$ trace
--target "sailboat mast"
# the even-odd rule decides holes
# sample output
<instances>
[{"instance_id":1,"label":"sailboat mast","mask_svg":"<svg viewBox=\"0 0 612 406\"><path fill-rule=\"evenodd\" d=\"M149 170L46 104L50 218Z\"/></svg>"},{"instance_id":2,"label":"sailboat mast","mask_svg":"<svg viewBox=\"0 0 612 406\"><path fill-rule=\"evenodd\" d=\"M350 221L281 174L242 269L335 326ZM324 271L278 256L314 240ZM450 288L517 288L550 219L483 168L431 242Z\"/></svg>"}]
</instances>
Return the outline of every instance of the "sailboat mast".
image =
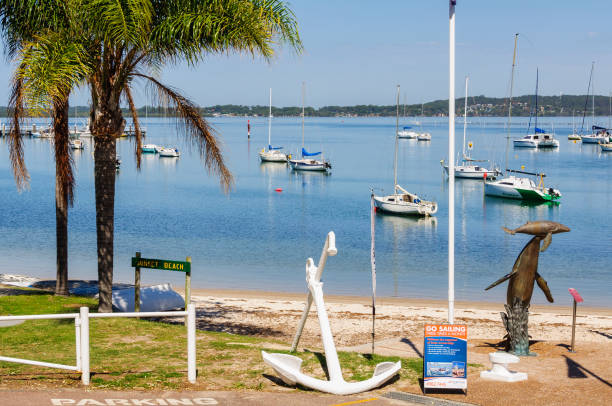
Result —
<instances>
[{"instance_id":1,"label":"sailboat mast","mask_svg":"<svg viewBox=\"0 0 612 406\"><path fill-rule=\"evenodd\" d=\"M538 108L538 89L539 71L537 67L536 72L536 81L535 100L535 120L534 129L535 127L534 133L537 133L537 128Z\"/></svg>"},{"instance_id":2,"label":"sailboat mast","mask_svg":"<svg viewBox=\"0 0 612 406\"><path fill-rule=\"evenodd\" d=\"M589 92L591 89L591 83L593 74L594 66L594 62L592 62L592 66L590 74L589 79L587 90L587 94L585 100L585 105L583 110L583 114L581 126L581 134L583 134L584 125L585 119L588 103L588 98Z\"/></svg>"},{"instance_id":3,"label":"sailboat mast","mask_svg":"<svg viewBox=\"0 0 612 406\"><path fill-rule=\"evenodd\" d=\"M302 148L304 148L304 122L305 110L304 106L305 100L304 102L305 96L305 82L302 82Z\"/></svg>"},{"instance_id":4,"label":"sailboat mast","mask_svg":"<svg viewBox=\"0 0 612 406\"><path fill-rule=\"evenodd\" d=\"M513 56L512 68L511 77L510 96L509 101L508 120L507 141L505 159L505 168L507 171L508 165L509 145L510 139L511 123L512 101L512 97L514 77L516 58L516 53L518 37L519 33L515 33L515 38Z\"/></svg>"},{"instance_id":5,"label":"sailboat mast","mask_svg":"<svg viewBox=\"0 0 612 406\"><path fill-rule=\"evenodd\" d=\"M400 85L397 85L397 91L396 114L396 128L395 139L394 162L394 194L396 189L397 183L397 170L398 148L398 142L399 120L399 107L400 89Z\"/></svg>"},{"instance_id":6,"label":"sailboat mast","mask_svg":"<svg viewBox=\"0 0 612 406\"><path fill-rule=\"evenodd\" d=\"M272 99L272 90L270 87L269 92L269 111L268 130L268 149L272 148L271 147L271 129L272 109L272 105L271 107Z\"/></svg>"},{"instance_id":7,"label":"sailboat mast","mask_svg":"<svg viewBox=\"0 0 612 406\"><path fill-rule=\"evenodd\" d=\"M468 90L468 86L469 78L470 77L466 76L465 81L465 90L464 111L464 118L463 139L463 158L465 157L466 153L465 154L466 143L466 139L467 117L467 112Z\"/></svg>"},{"instance_id":8,"label":"sailboat mast","mask_svg":"<svg viewBox=\"0 0 612 406\"><path fill-rule=\"evenodd\" d=\"M592 82L592 125L595 125L595 117L594 113L595 109L594 97L594 79ZM594 61L593 64L594 66Z\"/></svg>"}]
</instances>

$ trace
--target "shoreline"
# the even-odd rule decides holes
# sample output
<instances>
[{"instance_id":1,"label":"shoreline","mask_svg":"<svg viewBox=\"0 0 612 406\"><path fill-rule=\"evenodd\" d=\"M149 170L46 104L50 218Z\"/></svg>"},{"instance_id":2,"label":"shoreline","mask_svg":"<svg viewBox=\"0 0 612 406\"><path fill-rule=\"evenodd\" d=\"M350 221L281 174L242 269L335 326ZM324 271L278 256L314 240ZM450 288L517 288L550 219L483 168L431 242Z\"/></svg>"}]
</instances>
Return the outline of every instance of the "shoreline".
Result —
<instances>
[{"instance_id":1,"label":"shoreline","mask_svg":"<svg viewBox=\"0 0 612 406\"><path fill-rule=\"evenodd\" d=\"M256 289L243 289L191 288L192 297L201 296L213 296L231 298L248 299L306 301L307 292L301 293L260 290ZM376 307L388 305L403 306L447 307L448 303L446 300L403 297L376 296ZM472 300L468 301L455 301L455 309L460 310L471 310L469 309L504 311L504 303ZM371 306L372 300L371 296L345 295L325 294L325 303L359 304ZM533 312L562 312L567 311L570 315L572 310L571 306L564 306L552 304L532 304L529 310ZM578 312L594 315L612 316L612 307L588 306L578 305ZM175 291L184 296L184 288L172 287Z\"/></svg>"}]
</instances>

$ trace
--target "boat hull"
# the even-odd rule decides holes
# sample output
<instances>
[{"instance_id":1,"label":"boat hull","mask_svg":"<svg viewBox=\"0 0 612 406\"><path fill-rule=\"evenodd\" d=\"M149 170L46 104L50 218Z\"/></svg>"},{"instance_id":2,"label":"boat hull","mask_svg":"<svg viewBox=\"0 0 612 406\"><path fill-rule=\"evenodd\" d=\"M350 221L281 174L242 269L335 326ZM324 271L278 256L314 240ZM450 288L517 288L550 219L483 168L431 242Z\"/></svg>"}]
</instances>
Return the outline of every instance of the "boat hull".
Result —
<instances>
[{"instance_id":1,"label":"boat hull","mask_svg":"<svg viewBox=\"0 0 612 406\"><path fill-rule=\"evenodd\" d=\"M605 152L612 152L612 143L608 143L604 144L603 143L599 144L602 151Z\"/></svg>"},{"instance_id":2,"label":"boat hull","mask_svg":"<svg viewBox=\"0 0 612 406\"><path fill-rule=\"evenodd\" d=\"M316 160L309 160L311 159L306 160L302 159L303 160L290 160L288 161L290 165L293 170L306 171L314 171L323 172L328 170L330 165L325 162Z\"/></svg>"},{"instance_id":3,"label":"boat hull","mask_svg":"<svg viewBox=\"0 0 612 406\"><path fill-rule=\"evenodd\" d=\"M538 146L536 142L535 141L527 140L515 140L514 139L513 144L515 148L537 148Z\"/></svg>"},{"instance_id":4,"label":"boat hull","mask_svg":"<svg viewBox=\"0 0 612 406\"><path fill-rule=\"evenodd\" d=\"M261 161L264 162L281 162L286 163L287 161L287 155L281 152L274 150L267 151L263 150L265 151L260 151L259 156Z\"/></svg>"},{"instance_id":5,"label":"boat hull","mask_svg":"<svg viewBox=\"0 0 612 406\"><path fill-rule=\"evenodd\" d=\"M485 168L481 168L477 169L474 167L469 167L455 166L455 178L472 179L482 180L486 176L487 179L495 179L498 172L494 170L489 170ZM443 166L445 172L448 177L449 174L449 170L447 165Z\"/></svg>"},{"instance_id":6,"label":"boat hull","mask_svg":"<svg viewBox=\"0 0 612 406\"><path fill-rule=\"evenodd\" d=\"M398 215L417 216L429 216L433 214L437 211L437 206L435 203L427 202L418 203L402 201L401 199L401 195L390 195L388 196L374 196L374 203L377 210L384 212Z\"/></svg>"},{"instance_id":7,"label":"boat hull","mask_svg":"<svg viewBox=\"0 0 612 406\"><path fill-rule=\"evenodd\" d=\"M586 135L588 136L582 136L582 143L589 144L598 144L606 141L606 138L604 137L592 136Z\"/></svg>"},{"instance_id":8,"label":"boat hull","mask_svg":"<svg viewBox=\"0 0 612 406\"><path fill-rule=\"evenodd\" d=\"M485 195L489 196L520 200L524 200L538 202L545 202L558 201L561 195L552 195L536 188L522 188L509 185L505 185L494 182L485 182Z\"/></svg>"}]
</instances>

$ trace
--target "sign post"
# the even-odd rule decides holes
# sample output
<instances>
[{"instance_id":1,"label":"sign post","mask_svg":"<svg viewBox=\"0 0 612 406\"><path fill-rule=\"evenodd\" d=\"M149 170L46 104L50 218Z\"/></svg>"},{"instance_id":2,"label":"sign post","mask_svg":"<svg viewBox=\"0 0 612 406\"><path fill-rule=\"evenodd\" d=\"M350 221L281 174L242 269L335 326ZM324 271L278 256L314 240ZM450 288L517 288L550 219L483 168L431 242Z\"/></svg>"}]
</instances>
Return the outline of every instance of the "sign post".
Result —
<instances>
[{"instance_id":1,"label":"sign post","mask_svg":"<svg viewBox=\"0 0 612 406\"><path fill-rule=\"evenodd\" d=\"M185 261L179 261L159 259L142 258L140 252L136 252L135 257L131 258L132 265L135 269L135 312L140 312L140 269L143 268L181 272L185 272L185 310L190 303L191 287L191 257L187 257Z\"/></svg>"},{"instance_id":2,"label":"sign post","mask_svg":"<svg viewBox=\"0 0 612 406\"><path fill-rule=\"evenodd\" d=\"M134 311L136 312L140 312L140 267L136 265L135 270L135 304ZM136 252L135 258L139 259L141 257L141 253L140 252Z\"/></svg>"},{"instance_id":3,"label":"sign post","mask_svg":"<svg viewBox=\"0 0 612 406\"><path fill-rule=\"evenodd\" d=\"M467 390L467 326L463 325L444 324L442 325L425 325L424 340L423 374L424 384L424 392L427 388L444 389L458 389Z\"/></svg>"},{"instance_id":4,"label":"sign post","mask_svg":"<svg viewBox=\"0 0 612 406\"><path fill-rule=\"evenodd\" d=\"M572 334L570 352L574 353L575 352L574 347L575 349L575 335L576 317L577 303L582 302L583 302L583 300L579 293L574 289L570 288L568 289L573 298L573 311L572 330Z\"/></svg>"}]
</instances>

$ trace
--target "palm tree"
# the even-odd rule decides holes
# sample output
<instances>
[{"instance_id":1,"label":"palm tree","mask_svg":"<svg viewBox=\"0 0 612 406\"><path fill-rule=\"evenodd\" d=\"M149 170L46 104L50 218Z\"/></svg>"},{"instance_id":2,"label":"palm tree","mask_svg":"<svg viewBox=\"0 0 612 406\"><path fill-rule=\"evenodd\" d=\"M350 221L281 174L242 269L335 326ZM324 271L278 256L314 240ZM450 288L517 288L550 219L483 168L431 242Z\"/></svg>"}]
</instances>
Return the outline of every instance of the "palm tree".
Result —
<instances>
[{"instance_id":1,"label":"palm tree","mask_svg":"<svg viewBox=\"0 0 612 406\"><path fill-rule=\"evenodd\" d=\"M87 51L88 84L91 92L90 130L94 138L96 217L99 291L99 311L111 311L113 264L116 139L126 125L119 105L124 97L128 102L135 127L137 163L140 162L141 136L137 113L132 96L132 89L137 81L147 82L155 91L160 103L174 110L185 133L198 148L208 171L219 176L222 188L227 191L233 183L232 175L225 164L215 132L199 114L195 105L177 91L163 84L150 73L167 64L184 60L194 66L208 53L244 52L270 60L274 54L275 42L288 42L298 53L302 47L294 15L282 0L135 0L129 1L107 0L72 0L79 6L71 9L66 18L74 20L70 27L79 27L81 32L71 36L72 41L81 43L76 48ZM64 55L54 54L49 57L74 66L77 71L83 65ZM39 32L38 43L52 43L48 39L58 32ZM35 81L46 81L43 76L35 75L29 78ZM69 83L78 75L72 72Z\"/></svg>"},{"instance_id":2,"label":"palm tree","mask_svg":"<svg viewBox=\"0 0 612 406\"><path fill-rule=\"evenodd\" d=\"M55 201L56 205L56 281L55 294L68 295L68 207L72 205L74 184L73 164L68 141L69 137L68 118L70 92L74 83L65 80L70 77L53 70L59 66L30 65L23 62L24 56L37 57L39 62L43 53L52 51L69 52L68 48L57 49L57 45L67 45L54 38L55 47L48 43L35 47L38 33L44 30L53 30L57 32L68 32L66 13L68 2L46 1L10 1L2 0L0 4L0 23L7 56L12 59L19 56L22 61L15 72L9 106L12 113L12 122L9 141L14 175L19 190L28 185L29 176L24 163L20 129L20 123L28 111L48 110L50 106L54 137L54 151L56 167ZM39 73L47 76L43 89L36 92L27 79L34 69L43 69ZM83 75L84 71L70 64L62 68L70 68L69 76L73 71ZM79 60L73 55L72 60Z\"/></svg>"}]
</instances>

